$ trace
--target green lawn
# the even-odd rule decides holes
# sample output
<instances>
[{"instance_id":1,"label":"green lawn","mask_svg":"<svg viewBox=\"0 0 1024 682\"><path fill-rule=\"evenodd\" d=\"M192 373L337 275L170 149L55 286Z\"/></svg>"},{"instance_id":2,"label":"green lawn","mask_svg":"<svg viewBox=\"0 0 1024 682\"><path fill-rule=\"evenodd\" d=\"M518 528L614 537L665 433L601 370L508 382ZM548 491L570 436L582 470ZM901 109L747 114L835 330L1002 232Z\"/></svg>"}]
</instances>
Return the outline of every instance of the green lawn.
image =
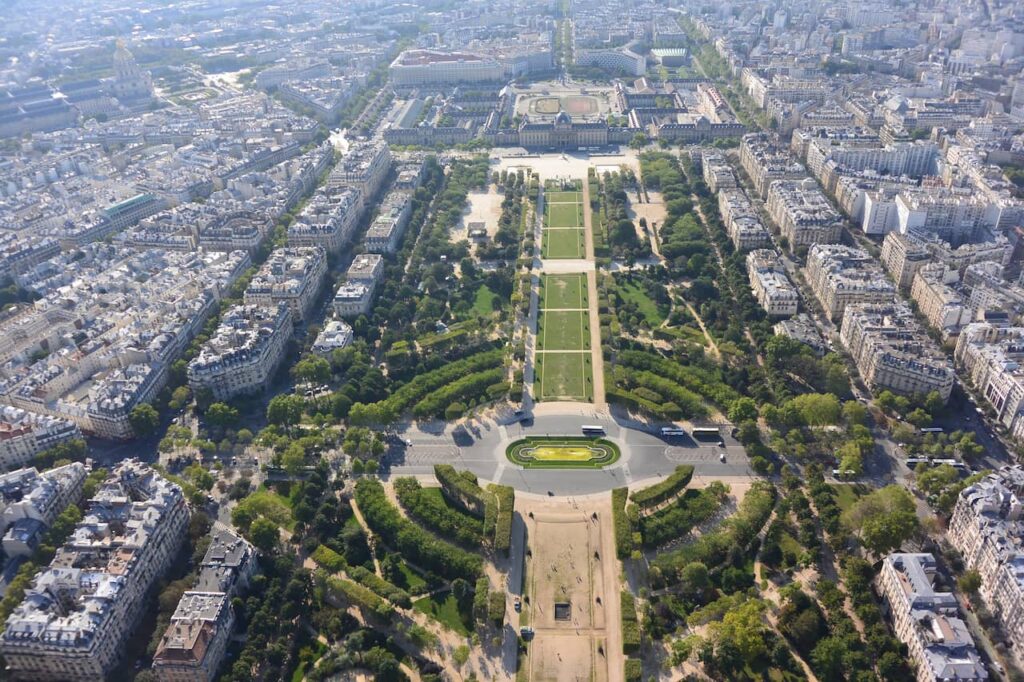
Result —
<instances>
[{"instance_id":1,"label":"green lawn","mask_svg":"<svg viewBox=\"0 0 1024 682\"><path fill-rule=\"evenodd\" d=\"M616 290L619 295L625 301L635 304L640 313L646 321L649 327L653 328L658 326L666 319L660 313L656 304L643 289L637 284L633 282L616 281Z\"/></svg>"},{"instance_id":2,"label":"green lawn","mask_svg":"<svg viewBox=\"0 0 1024 682\"><path fill-rule=\"evenodd\" d=\"M551 191L545 191L545 199L546 203L570 203L574 202L579 203L582 201L582 192Z\"/></svg>"},{"instance_id":3,"label":"green lawn","mask_svg":"<svg viewBox=\"0 0 1024 682\"><path fill-rule=\"evenodd\" d=\"M537 383L535 393L540 400L550 399L591 400L593 394L590 353L572 353L545 352L537 353L535 373Z\"/></svg>"},{"instance_id":4,"label":"green lawn","mask_svg":"<svg viewBox=\"0 0 1024 682\"><path fill-rule=\"evenodd\" d=\"M588 306L586 274L570 274L568 275L545 275L542 281L543 293L541 308L546 309L586 309Z\"/></svg>"},{"instance_id":5,"label":"green lawn","mask_svg":"<svg viewBox=\"0 0 1024 682\"><path fill-rule=\"evenodd\" d=\"M584 229L547 229L543 231L542 257L548 259L573 259L585 257L585 250Z\"/></svg>"},{"instance_id":6,"label":"green lawn","mask_svg":"<svg viewBox=\"0 0 1024 682\"><path fill-rule=\"evenodd\" d=\"M404 578L404 584L398 585L413 595L427 591L428 584L426 580L418 573L404 563L399 563L399 568Z\"/></svg>"},{"instance_id":7,"label":"green lawn","mask_svg":"<svg viewBox=\"0 0 1024 682\"><path fill-rule=\"evenodd\" d=\"M464 622L459 612L456 601L451 592L423 598L412 603L414 609L432 617L450 629L463 636L469 636L473 626L472 621Z\"/></svg>"},{"instance_id":8,"label":"green lawn","mask_svg":"<svg viewBox=\"0 0 1024 682\"><path fill-rule=\"evenodd\" d=\"M477 291L475 297L474 304L471 310L473 314L478 316L487 317L494 313L493 300L498 296L483 283Z\"/></svg>"},{"instance_id":9,"label":"green lawn","mask_svg":"<svg viewBox=\"0 0 1024 682\"><path fill-rule=\"evenodd\" d=\"M590 348L589 316L586 311L577 310L563 311L544 311L538 324L537 337L537 350L586 350Z\"/></svg>"},{"instance_id":10,"label":"green lawn","mask_svg":"<svg viewBox=\"0 0 1024 682\"><path fill-rule=\"evenodd\" d=\"M583 227L583 214L582 205L578 202L571 203L547 204L545 227Z\"/></svg>"}]
</instances>

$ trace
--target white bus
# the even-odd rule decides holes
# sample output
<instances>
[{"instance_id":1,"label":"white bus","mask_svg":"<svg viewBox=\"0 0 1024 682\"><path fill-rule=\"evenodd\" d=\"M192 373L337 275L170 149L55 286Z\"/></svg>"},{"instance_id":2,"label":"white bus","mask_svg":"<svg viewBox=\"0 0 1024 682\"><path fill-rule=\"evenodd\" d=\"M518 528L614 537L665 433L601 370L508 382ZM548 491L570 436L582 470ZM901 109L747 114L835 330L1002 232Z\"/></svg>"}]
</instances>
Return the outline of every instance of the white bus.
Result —
<instances>
[{"instance_id":1,"label":"white bus","mask_svg":"<svg viewBox=\"0 0 1024 682\"><path fill-rule=\"evenodd\" d=\"M667 437L677 437L686 435L685 429L677 427L662 427L661 432L662 436Z\"/></svg>"},{"instance_id":2,"label":"white bus","mask_svg":"<svg viewBox=\"0 0 1024 682\"><path fill-rule=\"evenodd\" d=\"M691 434L695 440L714 441L721 441L721 436L720 429L717 427L697 427L692 429Z\"/></svg>"},{"instance_id":3,"label":"white bus","mask_svg":"<svg viewBox=\"0 0 1024 682\"><path fill-rule=\"evenodd\" d=\"M921 428L920 431L922 433L943 433L945 429L938 427L929 427L927 428Z\"/></svg>"},{"instance_id":4,"label":"white bus","mask_svg":"<svg viewBox=\"0 0 1024 682\"><path fill-rule=\"evenodd\" d=\"M605 435L605 430L603 426L597 425L582 425L581 430L584 435Z\"/></svg>"}]
</instances>

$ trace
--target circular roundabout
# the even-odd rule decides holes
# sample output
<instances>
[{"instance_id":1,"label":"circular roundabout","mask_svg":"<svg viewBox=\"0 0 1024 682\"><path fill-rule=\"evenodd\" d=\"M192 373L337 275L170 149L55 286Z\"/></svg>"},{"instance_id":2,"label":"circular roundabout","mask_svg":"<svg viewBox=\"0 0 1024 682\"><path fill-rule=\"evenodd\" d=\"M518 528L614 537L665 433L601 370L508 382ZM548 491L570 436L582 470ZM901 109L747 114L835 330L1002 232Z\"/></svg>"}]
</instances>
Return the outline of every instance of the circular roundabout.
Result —
<instances>
[{"instance_id":1,"label":"circular roundabout","mask_svg":"<svg viewBox=\"0 0 1024 682\"><path fill-rule=\"evenodd\" d=\"M506 449L506 458L513 463L528 469L600 469L613 464L618 461L621 455L619 447L608 439L598 438L559 436L531 436L514 441Z\"/></svg>"}]
</instances>

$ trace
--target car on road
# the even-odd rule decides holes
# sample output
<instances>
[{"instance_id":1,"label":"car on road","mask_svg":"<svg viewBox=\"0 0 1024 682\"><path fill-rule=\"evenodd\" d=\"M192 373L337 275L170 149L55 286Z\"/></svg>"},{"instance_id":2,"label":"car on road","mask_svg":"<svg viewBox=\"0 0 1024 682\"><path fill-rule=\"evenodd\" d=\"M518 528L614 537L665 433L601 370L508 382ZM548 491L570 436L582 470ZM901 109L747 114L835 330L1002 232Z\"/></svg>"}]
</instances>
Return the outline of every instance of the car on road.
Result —
<instances>
[{"instance_id":1,"label":"car on road","mask_svg":"<svg viewBox=\"0 0 1024 682\"><path fill-rule=\"evenodd\" d=\"M725 463L726 461L726 455L724 452L719 454L719 459L721 463Z\"/></svg>"},{"instance_id":2,"label":"car on road","mask_svg":"<svg viewBox=\"0 0 1024 682\"><path fill-rule=\"evenodd\" d=\"M517 597L514 601L514 610L517 612L521 612L522 608L522 604L521 599Z\"/></svg>"}]
</instances>

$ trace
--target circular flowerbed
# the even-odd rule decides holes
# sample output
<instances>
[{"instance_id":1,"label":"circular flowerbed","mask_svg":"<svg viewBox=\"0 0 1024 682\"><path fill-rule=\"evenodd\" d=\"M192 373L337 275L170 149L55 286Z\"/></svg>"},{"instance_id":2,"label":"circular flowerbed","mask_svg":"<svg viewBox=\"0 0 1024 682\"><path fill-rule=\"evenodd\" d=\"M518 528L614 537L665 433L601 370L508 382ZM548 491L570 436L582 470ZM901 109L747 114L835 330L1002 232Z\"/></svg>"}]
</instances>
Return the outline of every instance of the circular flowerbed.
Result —
<instances>
[{"instance_id":1,"label":"circular flowerbed","mask_svg":"<svg viewBox=\"0 0 1024 682\"><path fill-rule=\"evenodd\" d=\"M518 440L509 445L506 451L507 458L512 462L525 468L576 469L599 469L614 463L620 458L620 450L616 444L605 439L581 437L535 436Z\"/></svg>"}]
</instances>

